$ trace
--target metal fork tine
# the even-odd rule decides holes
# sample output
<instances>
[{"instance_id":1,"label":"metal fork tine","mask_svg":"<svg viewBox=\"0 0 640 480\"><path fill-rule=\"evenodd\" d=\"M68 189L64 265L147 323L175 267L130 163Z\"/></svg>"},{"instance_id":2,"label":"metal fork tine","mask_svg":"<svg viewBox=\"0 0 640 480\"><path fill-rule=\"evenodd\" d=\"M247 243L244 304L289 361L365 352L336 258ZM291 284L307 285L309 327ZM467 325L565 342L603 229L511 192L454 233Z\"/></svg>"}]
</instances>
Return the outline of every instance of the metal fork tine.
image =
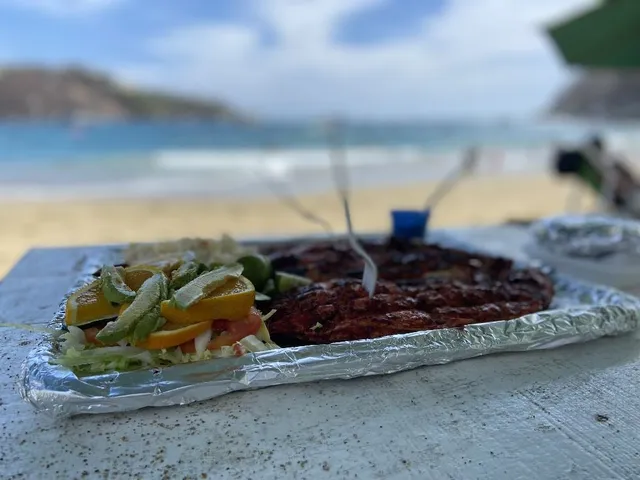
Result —
<instances>
[{"instance_id":1,"label":"metal fork tine","mask_svg":"<svg viewBox=\"0 0 640 480\"><path fill-rule=\"evenodd\" d=\"M320 226L330 237L333 237L334 233L329 222L317 215L300 203L298 199L293 194L286 192L284 187L276 185L269 179L262 177L261 179L273 194L275 196L285 205L305 219Z\"/></svg>"},{"instance_id":2,"label":"metal fork tine","mask_svg":"<svg viewBox=\"0 0 640 480\"><path fill-rule=\"evenodd\" d=\"M473 146L466 151L464 156L460 165L453 170L436 186L436 190L429 196L425 203L425 209L434 209L437 204L449 193L464 176L470 174L476 167L479 157L477 151Z\"/></svg>"},{"instance_id":3,"label":"metal fork tine","mask_svg":"<svg viewBox=\"0 0 640 480\"><path fill-rule=\"evenodd\" d=\"M348 172L346 162L346 155L344 150L340 141L339 126L334 124L330 128L329 132L330 148L329 150L333 176L344 211L347 227L348 240L350 245L353 249L363 260L365 265L362 280L362 285L368 293L371 298L374 294L378 276L378 270L376 264L359 243L354 233L351 216L349 201L349 189Z\"/></svg>"},{"instance_id":4,"label":"metal fork tine","mask_svg":"<svg viewBox=\"0 0 640 480\"><path fill-rule=\"evenodd\" d=\"M284 205L288 207L303 218L321 227L326 232L329 237L333 237L334 233L330 223L305 207L290 191L288 191L283 181L281 185L278 185L270 178L265 175L259 175L255 173L254 174L260 181L264 183L274 196L280 200Z\"/></svg>"}]
</instances>

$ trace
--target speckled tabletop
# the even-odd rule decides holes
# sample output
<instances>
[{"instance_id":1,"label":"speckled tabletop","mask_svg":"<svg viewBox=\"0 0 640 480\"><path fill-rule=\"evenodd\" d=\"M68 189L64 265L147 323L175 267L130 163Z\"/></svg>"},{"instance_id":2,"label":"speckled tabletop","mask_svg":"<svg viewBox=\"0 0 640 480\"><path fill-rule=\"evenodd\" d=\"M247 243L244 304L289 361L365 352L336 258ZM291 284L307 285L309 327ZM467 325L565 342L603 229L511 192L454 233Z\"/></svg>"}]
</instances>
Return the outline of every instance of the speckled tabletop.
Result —
<instances>
[{"instance_id":1,"label":"speckled tabletop","mask_svg":"<svg viewBox=\"0 0 640 480\"><path fill-rule=\"evenodd\" d=\"M640 479L640 342L630 335L546 351L496 355L386 376L277 387L239 393L183 407L144 410L125 414L79 417L58 421L37 413L19 398L15 385L20 364L34 344L38 334L2 329L0 380L0 477L33 479L112 478L177 478L300 479L333 478L500 479ZM100 248L71 248L67 249L40 249L29 252L0 285L0 310L5 318L20 323L47 323L62 297L77 279L79 266ZM517 255L525 238L523 230L509 226L451 232L479 246Z\"/></svg>"}]
</instances>

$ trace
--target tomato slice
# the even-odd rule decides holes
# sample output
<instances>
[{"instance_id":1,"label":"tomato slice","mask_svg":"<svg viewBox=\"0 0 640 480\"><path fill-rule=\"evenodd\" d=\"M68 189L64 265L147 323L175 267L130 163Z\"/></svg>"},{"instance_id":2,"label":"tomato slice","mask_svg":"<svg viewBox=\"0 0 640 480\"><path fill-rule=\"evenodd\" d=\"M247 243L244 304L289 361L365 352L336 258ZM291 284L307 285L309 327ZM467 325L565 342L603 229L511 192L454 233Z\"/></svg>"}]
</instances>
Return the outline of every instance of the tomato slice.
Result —
<instances>
[{"instance_id":1,"label":"tomato slice","mask_svg":"<svg viewBox=\"0 0 640 480\"><path fill-rule=\"evenodd\" d=\"M242 320L235 320L231 321L225 320L215 320L212 327L214 331L222 331L222 333L211 340L207 346L207 350L217 350L224 346L232 346L241 339L257 333L260 328L262 323L260 314L257 310L252 309L248 316ZM193 340L180 345L182 353L195 353L195 346Z\"/></svg>"},{"instance_id":2,"label":"tomato slice","mask_svg":"<svg viewBox=\"0 0 640 480\"><path fill-rule=\"evenodd\" d=\"M101 329L96 327L90 327L83 330L84 332L86 342L92 344L103 347L107 346L118 345L116 344L105 344L97 340L96 336Z\"/></svg>"},{"instance_id":3,"label":"tomato slice","mask_svg":"<svg viewBox=\"0 0 640 480\"><path fill-rule=\"evenodd\" d=\"M261 326L261 319L259 315L252 311L246 319L239 321L232 321L228 323L227 329L210 341L207 347L210 350L217 350L224 346L231 346L243 338L257 333Z\"/></svg>"},{"instance_id":4,"label":"tomato slice","mask_svg":"<svg viewBox=\"0 0 640 480\"><path fill-rule=\"evenodd\" d=\"M89 343L102 346L102 343L98 342L96 338L97 333L101 330L96 327L91 327L84 329L84 333L86 342Z\"/></svg>"},{"instance_id":5,"label":"tomato slice","mask_svg":"<svg viewBox=\"0 0 640 480\"><path fill-rule=\"evenodd\" d=\"M194 340L190 340L190 341L184 343L180 345L179 346L183 354L191 354L196 353Z\"/></svg>"}]
</instances>

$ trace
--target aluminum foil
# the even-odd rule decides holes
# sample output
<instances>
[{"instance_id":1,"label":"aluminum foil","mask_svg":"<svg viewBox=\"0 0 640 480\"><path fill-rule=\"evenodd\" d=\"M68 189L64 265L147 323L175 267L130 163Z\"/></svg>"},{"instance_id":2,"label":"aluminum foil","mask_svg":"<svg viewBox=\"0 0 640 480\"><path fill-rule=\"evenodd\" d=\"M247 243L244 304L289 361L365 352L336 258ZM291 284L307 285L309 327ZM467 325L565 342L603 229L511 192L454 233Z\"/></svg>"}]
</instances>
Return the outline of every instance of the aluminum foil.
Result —
<instances>
[{"instance_id":1,"label":"aluminum foil","mask_svg":"<svg viewBox=\"0 0 640 480\"><path fill-rule=\"evenodd\" d=\"M571 257L576 257L588 259L599 259L619 254L640 262L640 222L607 216L586 216L559 216L542 220L534 224L531 228L532 235L538 246L543 248L550 252Z\"/></svg>"},{"instance_id":2,"label":"aluminum foil","mask_svg":"<svg viewBox=\"0 0 640 480\"><path fill-rule=\"evenodd\" d=\"M378 339L281 349L233 358L219 359L156 369L78 377L68 369L48 362L55 357L58 348L54 340L46 339L30 353L23 365L20 381L21 395L37 409L57 417L127 411L144 408L186 404L216 397L235 391L287 384L393 373L423 366L440 364L493 353L545 349L633 331L640 327L640 300L613 289L583 283L557 275L554 279L557 291L551 310L511 320L472 325L459 329L445 329L390 336ZM91 272L108 259L96 258L86 264L87 276L78 285L87 281ZM63 324L64 312L62 306L51 325L59 328ZM109 252L111 262L117 252Z\"/></svg>"}]
</instances>

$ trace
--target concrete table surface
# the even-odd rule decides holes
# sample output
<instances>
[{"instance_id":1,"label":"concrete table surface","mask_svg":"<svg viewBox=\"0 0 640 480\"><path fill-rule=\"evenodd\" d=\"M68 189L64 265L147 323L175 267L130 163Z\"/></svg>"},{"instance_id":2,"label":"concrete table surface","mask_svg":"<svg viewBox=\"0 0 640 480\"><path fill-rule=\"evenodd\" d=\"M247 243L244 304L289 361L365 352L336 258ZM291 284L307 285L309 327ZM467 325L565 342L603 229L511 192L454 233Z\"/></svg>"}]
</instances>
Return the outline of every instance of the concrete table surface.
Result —
<instances>
[{"instance_id":1,"label":"concrete table surface","mask_svg":"<svg viewBox=\"0 0 640 480\"><path fill-rule=\"evenodd\" d=\"M631 335L546 351L495 355L385 376L277 387L238 393L187 406L55 420L36 412L18 397L15 386L20 364L39 335L10 329L0 329L0 478L52 479L93 478L152 478L325 479L344 478L379 479L640 479L640 343ZM106 249L96 248L39 249L29 252L0 285L0 311L4 321L38 324L47 323L88 258L102 255ZM520 228L497 227L451 231L454 235L479 246L518 255L526 236Z\"/></svg>"}]
</instances>

